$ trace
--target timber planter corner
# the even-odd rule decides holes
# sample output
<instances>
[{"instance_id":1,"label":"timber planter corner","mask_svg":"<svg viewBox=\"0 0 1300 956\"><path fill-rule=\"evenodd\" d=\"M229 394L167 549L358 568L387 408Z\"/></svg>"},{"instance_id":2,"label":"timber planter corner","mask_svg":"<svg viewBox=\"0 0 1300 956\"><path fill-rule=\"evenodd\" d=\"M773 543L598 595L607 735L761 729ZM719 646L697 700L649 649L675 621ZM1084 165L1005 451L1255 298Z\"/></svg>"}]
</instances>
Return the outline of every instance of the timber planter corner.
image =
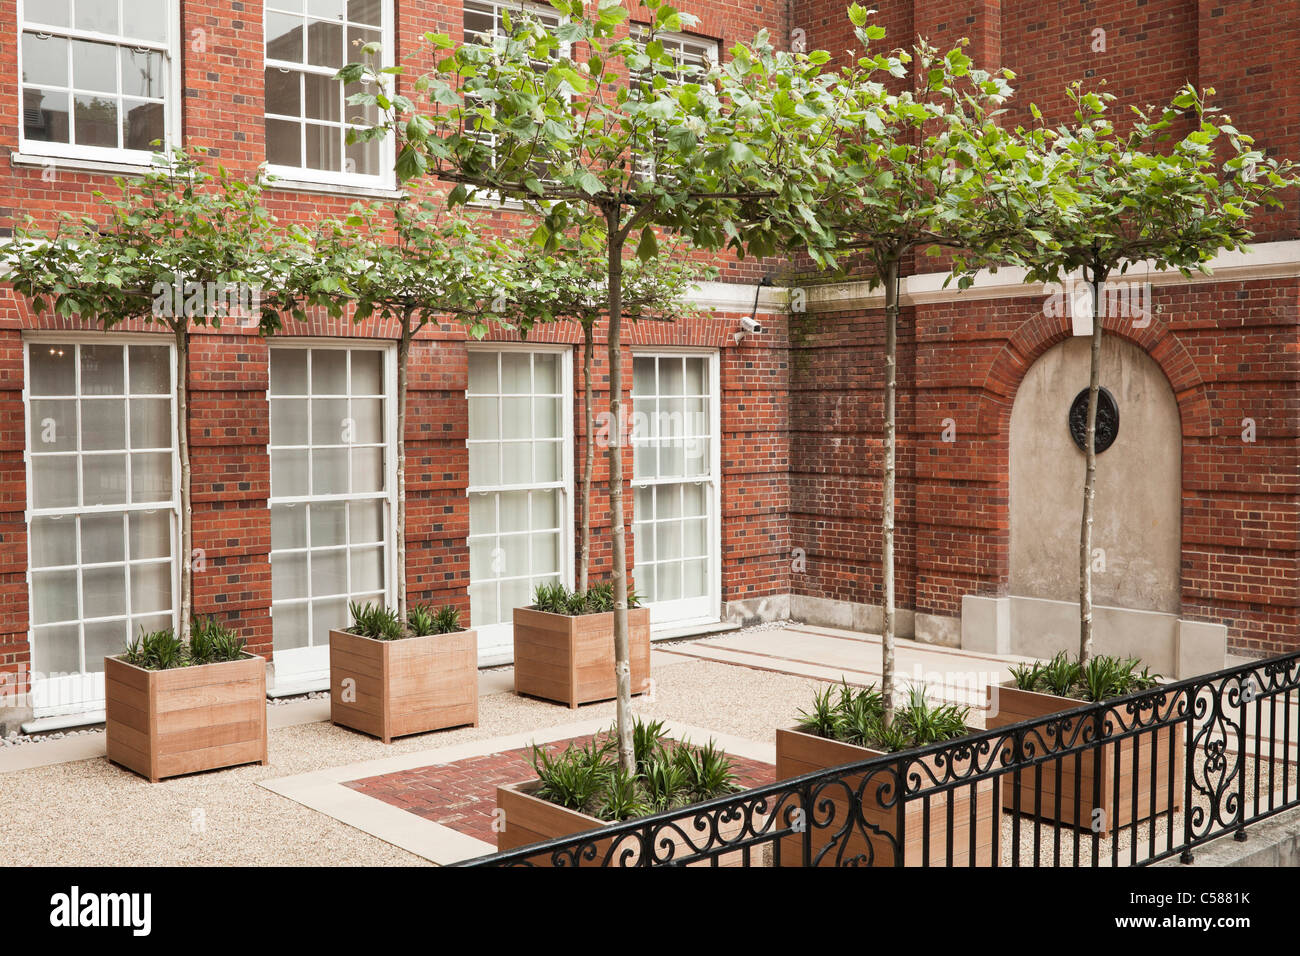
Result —
<instances>
[{"instance_id":1,"label":"timber planter corner","mask_svg":"<svg viewBox=\"0 0 1300 956\"><path fill-rule=\"evenodd\" d=\"M476 631L468 630L384 640L340 630L330 630L330 706L332 722L379 738L387 745L395 737L466 725L478 726L478 664Z\"/></svg>"},{"instance_id":2,"label":"timber planter corner","mask_svg":"<svg viewBox=\"0 0 1300 956\"><path fill-rule=\"evenodd\" d=\"M105 702L106 748L108 759L155 782L168 777L256 762L264 765L268 762L266 708L266 663L262 657L246 653L236 660L158 670L143 669L117 657L105 657Z\"/></svg>"},{"instance_id":3,"label":"timber planter corner","mask_svg":"<svg viewBox=\"0 0 1300 956\"><path fill-rule=\"evenodd\" d=\"M1184 722L1175 721L1178 697L1174 695L1167 699L1162 712L1142 715L1138 734L1022 769L1017 773L1003 775L1001 784L1003 808L1070 826L1094 828L1101 834L1180 809L1184 787L1185 759L1182 741ZM1040 719L1082 706L1085 701L1044 692L1019 689L1013 681L988 687L988 729L996 729L1024 721ZM1050 735L1041 729L1024 743L1038 755L1093 741L1095 716L1085 715L1064 722ZM1127 712L1118 708L1102 712L1117 735L1138 726ZM1015 760L1013 744L1006 747L1008 760Z\"/></svg>"},{"instance_id":4,"label":"timber planter corner","mask_svg":"<svg viewBox=\"0 0 1300 956\"><path fill-rule=\"evenodd\" d=\"M879 770L863 785L863 775L849 775L813 795L815 807L808 810L813 820L826 820L826 811L818 808L824 800L833 805L833 823L824 828L810 826L814 854L818 853L844 825L851 812L850 794L861 790L861 819L853 822L837 844L829 849L816 865L837 866L855 859L868 866L897 866L897 853L902 852L904 866L994 866L998 843L995 829L1000 825L999 794L991 778L926 795L923 790L907 801L900 821L895 790L897 776ZM889 755L900 759L905 778L915 771L905 752L892 753L824 737L795 728L776 730L776 781ZM782 837L780 858L782 866L802 866L803 836ZM936 766L936 757L922 758L934 778L942 781L946 771Z\"/></svg>"},{"instance_id":5,"label":"timber planter corner","mask_svg":"<svg viewBox=\"0 0 1300 956\"><path fill-rule=\"evenodd\" d=\"M572 709L582 704L612 699L617 696L612 612L575 615L559 614L528 607L513 609L515 688L517 693L566 704ZM640 694L649 689L650 669L650 620L648 608L635 607L627 610L632 694Z\"/></svg>"}]
</instances>

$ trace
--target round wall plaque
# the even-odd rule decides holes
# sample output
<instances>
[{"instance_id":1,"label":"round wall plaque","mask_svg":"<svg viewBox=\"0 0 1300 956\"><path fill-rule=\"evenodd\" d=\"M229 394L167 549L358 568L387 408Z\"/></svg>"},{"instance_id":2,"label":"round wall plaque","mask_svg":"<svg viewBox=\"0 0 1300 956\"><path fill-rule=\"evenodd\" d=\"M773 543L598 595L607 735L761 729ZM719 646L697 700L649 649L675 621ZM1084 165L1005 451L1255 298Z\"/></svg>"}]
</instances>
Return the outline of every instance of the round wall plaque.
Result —
<instances>
[{"instance_id":1,"label":"round wall plaque","mask_svg":"<svg viewBox=\"0 0 1300 956\"><path fill-rule=\"evenodd\" d=\"M1095 447L1098 455L1104 452L1115 442L1119 427L1119 410L1113 395L1103 386L1099 389L1096 419ZM1068 426L1074 442L1081 451L1086 449L1087 414L1089 390L1085 388L1075 398L1070 408L1068 416Z\"/></svg>"}]
</instances>

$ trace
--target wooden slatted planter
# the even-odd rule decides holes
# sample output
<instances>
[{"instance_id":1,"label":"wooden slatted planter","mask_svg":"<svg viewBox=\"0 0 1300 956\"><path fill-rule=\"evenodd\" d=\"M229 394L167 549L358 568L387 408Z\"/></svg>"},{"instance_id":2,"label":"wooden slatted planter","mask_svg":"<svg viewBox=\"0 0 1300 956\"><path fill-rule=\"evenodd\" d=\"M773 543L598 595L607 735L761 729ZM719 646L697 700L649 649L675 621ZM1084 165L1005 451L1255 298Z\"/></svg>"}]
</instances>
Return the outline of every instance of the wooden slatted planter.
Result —
<instances>
[{"instance_id":1,"label":"wooden slatted planter","mask_svg":"<svg viewBox=\"0 0 1300 956\"><path fill-rule=\"evenodd\" d=\"M991 778L929 796L929 866L948 866L950 844L953 866L992 866L997 849L996 828L1000 825L999 794ZM879 788L894 783L894 776L877 773L868 783L862 795L862 815L868 826L880 829L876 834L856 824L848 835L842 855L838 844L825 854L818 865L836 866L860 856L862 865L896 866L897 846L902 848L904 866L922 866L926 857L926 798L918 796L910 800L904 809L901 834L897 806L884 806L878 794ZM776 730L776 777L777 781L885 755L882 751L821 737L795 729ZM813 798L829 800L834 805L834 823L825 829L810 826L815 856L850 814L849 795L862 783L862 775L845 776L845 786L831 785ZM781 866L802 866L802 837L791 836L781 839ZM815 819L826 819L822 812L810 810ZM953 823L949 829L949 806Z\"/></svg>"},{"instance_id":2,"label":"wooden slatted planter","mask_svg":"<svg viewBox=\"0 0 1300 956\"><path fill-rule=\"evenodd\" d=\"M501 814L503 828L497 833L498 852L601 828L609 824L599 818L554 804L533 795L541 785L539 780L497 787L497 807ZM679 859L691 852L689 843L668 829L659 834L660 838L671 839L675 848L675 857ZM745 865L743 850L736 850L720 855L717 866L740 867ZM595 859L578 861L578 866L599 866L610 846L611 840L597 840ZM735 838L742 830L743 819L721 824L719 831L723 839ZM615 852L636 851L639 845L634 837L624 837ZM681 828L688 833L694 834L689 808L684 808ZM552 866L549 857L538 857L531 861L539 866ZM691 866L710 866L714 864L704 859L686 865ZM760 850L751 850L751 864L757 861ZM698 845L707 842L703 835L695 835Z\"/></svg>"},{"instance_id":3,"label":"wooden slatted planter","mask_svg":"<svg viewBox=\"0 0 1300 956\"><path fill-rule=\"evenodd\" d=\"M400 736L466 725L478 726L478 665L476 632L471 630L386 641L338 630L330 630L331 722L380 738L385 744Z\"/></svg>"},{"instance_id":4,"label":"wooden slatted planter","mask_svg":"<svg viewBox=\"0 0 1300 956\"><path fill-rule=\"evenodd\" d=\"M571 709L585 703L611 699L617 696L613 634L613 613L570 616L540 611L532 608L516 608L513 612L515 687L517 693L567 704ZM650 617L647 608L630 608L628 618L632 694L640 694L649 689L650 665Z\"/></svg>"},{"instance_id":5,"label":"wooden slatted planter","mask_svg":"<svg viewBox=\"0 0 1300 956\"><path fill-rule=\"evenodd\" d=\"M246 653L240 660L164 670L145 670L115 657L105 657L106 725L106 747L108 759L155 782L168 777L250 763L267 764L266 665L263 658Z\"/></svg>"},{"instance_id":6,"label":"wooden slatted planter","mask_svg":"<svg viewBox=\"0 0 1300 956\"><path fill-rule=\"evenodd\" d=\"M1019 812L1071 826L1095 828L1101 833L1180 808L1184 787L1185 758L1183 745L1184 724L1160 726L1102 747L1041 764L1041 779L1031 766L1020 773ZM1020 690L1011 682L987 689L990 709L986 724L990 730L1080 707L1085 702L1042 692ZM1005 809L1015 811L1016 783L1014 773L1002 777L1002 801ZM1052 743L1045 737L1031 739L1039 754ZM1112 724L1117 730L1132 723L1132 719L1116 715ZM1074 732L1064 735L1067 746ZM1171 712L1176 702L1171 699L1168 705ZM1096 798L1099 777L1100 801ZM1118 781L1119 800L1114 798Z\"/></svg>"}]
</instances>

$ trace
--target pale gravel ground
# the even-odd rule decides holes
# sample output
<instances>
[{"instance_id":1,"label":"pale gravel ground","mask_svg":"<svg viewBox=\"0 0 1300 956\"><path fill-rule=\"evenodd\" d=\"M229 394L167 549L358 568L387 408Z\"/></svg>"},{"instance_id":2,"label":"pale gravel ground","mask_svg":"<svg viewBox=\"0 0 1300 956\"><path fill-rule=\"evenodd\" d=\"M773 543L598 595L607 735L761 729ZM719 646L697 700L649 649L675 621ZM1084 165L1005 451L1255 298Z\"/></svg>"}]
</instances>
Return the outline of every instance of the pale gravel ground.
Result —
<instances>
[{"instance_id":1,"label":"pale gravel ground","mask_svg":"<svg viewBox=\"0 0 1300 956\"><path fill-rule=\"evenodd\" d=\"M255 785L257 781L600 717L614 721L614 702L585 706L577 710L505 693L481 699L480 726L403 738L390 745L323 722L270 730L270 765L241 767L151 783L100 758L0 775L0 865L117 866L144 865L328 865L351 866L426 865L424 860ZM777 726L789 726L819 683L809 679L708 662L686 661L657 668L655 700L637 699L636 712L759 741L772 742ZM202 814L201 832L193 823Z\"/></svg>"}]
</instances>

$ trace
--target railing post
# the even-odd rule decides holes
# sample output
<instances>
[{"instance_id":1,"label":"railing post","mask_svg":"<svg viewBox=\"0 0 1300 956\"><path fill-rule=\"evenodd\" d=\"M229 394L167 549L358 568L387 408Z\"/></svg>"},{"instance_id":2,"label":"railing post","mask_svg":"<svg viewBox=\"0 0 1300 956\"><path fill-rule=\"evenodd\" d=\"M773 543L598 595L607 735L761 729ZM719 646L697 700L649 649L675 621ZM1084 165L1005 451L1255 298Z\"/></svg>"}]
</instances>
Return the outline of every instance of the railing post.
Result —
<instances>
[{"instance_id":1,"label":"railing post","mask_svg":"<svg viewBox=\"0 0 1300 956\"><path fill-rule=\"evenodd\" d=\"M1245 791L1245 764L1247 753L1247 735L1246 731L1247 709L1247 702L1244 690L1246 682L1244 676L1238 675L1238 693L1240 710L1238 755L1236 764L1238 776L1238 809L1239 827L1233 838L1238 842L1244 842L1247 837L1245 827L1247 813ZM1250 685L1254 686L1253 676ZM1256 733L1260 732L1257 726Z\"/></svg>"},{"instance_id":2,"label":"railing post","mask_svg":"<svg viewBox=\"0 0 1300 956\"><path fill-rule=\"evenodd\" d=\"M1185 749L1184 779L1183 828L1183 850L1179 861L1184 864L1194 863L1192 824L1192 800L1193 780L1195 773L1195 740L1194 717L1197 697L1199 697L1200 687L1193 687L1188 692Z\"/></svg>"},{"instance_id":3,"label":"railing post","mask_svg":"<svg viewBox=\"0 0 1300 956\"><path fill-rule=\"evenodd\" d=\"M802 832L801 850L802 856L802 864L804 868L812 867L812 852L811 827L812 812L811 808L812 792L812 785L807 783L800 787L802 820L801 818ZM849 803L851 813L852 807L852 798Z\"/></svg>"}]
</instances>

